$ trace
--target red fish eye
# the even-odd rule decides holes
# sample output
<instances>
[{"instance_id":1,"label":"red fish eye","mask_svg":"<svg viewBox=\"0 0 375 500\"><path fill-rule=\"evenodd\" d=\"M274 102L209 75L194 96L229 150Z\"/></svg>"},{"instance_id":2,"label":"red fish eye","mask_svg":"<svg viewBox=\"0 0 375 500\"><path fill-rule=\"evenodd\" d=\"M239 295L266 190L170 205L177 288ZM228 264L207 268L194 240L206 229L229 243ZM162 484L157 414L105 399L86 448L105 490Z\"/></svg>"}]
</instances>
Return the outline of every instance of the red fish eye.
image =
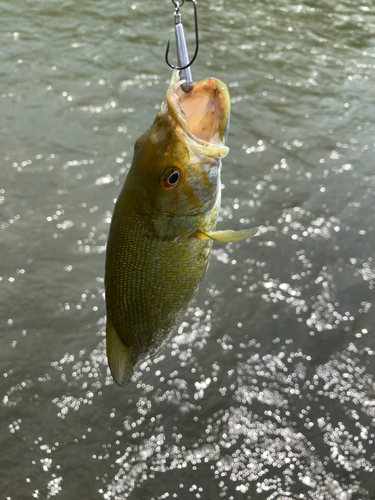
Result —
<instances>
[{"instance_id":1,"label":"red fish eye","mask_svg":"<svg viewBox=\"0 0 375 500\"><path fill-rule=\"evenodd\" d=\"M177 168L173 168L166 173L163 180L163 187L168 189L174 186L179 182L180 178L180 172Z\"/></svg>"}]
</instances>

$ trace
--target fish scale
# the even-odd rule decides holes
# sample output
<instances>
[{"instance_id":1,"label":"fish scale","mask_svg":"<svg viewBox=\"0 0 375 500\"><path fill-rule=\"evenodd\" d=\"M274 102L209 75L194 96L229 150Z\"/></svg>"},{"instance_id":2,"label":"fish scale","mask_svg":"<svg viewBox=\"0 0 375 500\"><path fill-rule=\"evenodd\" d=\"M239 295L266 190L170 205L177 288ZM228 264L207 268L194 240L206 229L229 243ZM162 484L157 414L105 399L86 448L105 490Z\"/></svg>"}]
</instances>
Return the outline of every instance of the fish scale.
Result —
<instances>
[{"instance_id":1,"label":"fish scale","mask_svg":"<svg viewBox=\"0 0 375 500\"><path fill-rule=\"evenodd\" d=\"M176 243L148 237L148 231L142 231L140 222L135 223L136 218L129 217L116 233L113 240L110 234L107 250L106 285L111 282L111 286L106 288L106 300L112 305L109 319L127 346L132 346L134 360L153 344L153 351L157 350L166 339L166 335L178 322L194 296L205 273L208 265L212 244L212 240L201 240L190 238ZM210 226L214 225L216 221L210 220Z\"/></svg>"}]
</instances>

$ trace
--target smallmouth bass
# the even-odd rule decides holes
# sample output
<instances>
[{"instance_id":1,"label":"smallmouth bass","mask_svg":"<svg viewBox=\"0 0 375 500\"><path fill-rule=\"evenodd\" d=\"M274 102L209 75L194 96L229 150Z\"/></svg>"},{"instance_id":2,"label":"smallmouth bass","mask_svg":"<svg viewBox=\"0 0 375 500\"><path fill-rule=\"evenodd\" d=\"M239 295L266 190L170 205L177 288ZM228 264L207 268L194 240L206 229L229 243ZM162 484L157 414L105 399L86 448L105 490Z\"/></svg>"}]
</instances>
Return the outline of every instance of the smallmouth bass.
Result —
<instances>
[{"instance_id":1,"label":"smallmouth bass","mask_svg":"<svg viewBox=\"0 0 375 500\"><path fill-rule=\"evenodd\" d=\"M167 340L181 320L198 289L207 269L213 240L231 242L247 238L257 233L256 229L241 231L215 231L221 196L220 189L221 160L229 151L225 144L229 126L230 100L226 85L215 78L208 78L194 84L189 94L182 91L178 73L174 71L166 96L152 126L136 141L132 164L114 209L107 245L105 283L107 314L106 342L109 367L117 384L124 386L130 379L135 365L158 351Z\"/></svg>"}]
</instances>

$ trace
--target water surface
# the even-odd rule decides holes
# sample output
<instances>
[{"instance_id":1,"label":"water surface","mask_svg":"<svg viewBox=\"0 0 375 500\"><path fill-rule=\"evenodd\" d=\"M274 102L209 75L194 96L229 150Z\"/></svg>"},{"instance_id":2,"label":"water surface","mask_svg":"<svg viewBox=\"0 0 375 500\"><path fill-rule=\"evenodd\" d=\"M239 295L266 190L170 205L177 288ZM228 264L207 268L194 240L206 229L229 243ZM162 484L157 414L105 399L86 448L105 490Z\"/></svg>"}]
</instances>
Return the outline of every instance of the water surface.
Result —
<instances>
[{"instance_id":1,"label":"water surface","mask_svg":"<svg viewBox=\"0 0 375 500\"><path fill-rule=\"evenodd\" d=\"M228 144L231 150L223 165L223 199L219 230L260 226L260 235L248 242L215 245L207 277L176 335L157 358L141 366L125 390L116 386L109 375L105 353L105 310L103 282L106 240L114 202L128 171L136 138L150 126L164 96L171 73L163 59L168 36L173 39L173 6L171 2L39 0L1 2L1 168L0 191L1 417L0 492L3 499L196 499L367 499L375 495L374 458L374 328L375 100L375 9L371 1L315 2L223 0L199 3L201 48L192 72L196 81L211 75L226 81L232 95L232 116ZM192 9L188 3L181 10L193 46Z\"/></svg>"}]
</instances>

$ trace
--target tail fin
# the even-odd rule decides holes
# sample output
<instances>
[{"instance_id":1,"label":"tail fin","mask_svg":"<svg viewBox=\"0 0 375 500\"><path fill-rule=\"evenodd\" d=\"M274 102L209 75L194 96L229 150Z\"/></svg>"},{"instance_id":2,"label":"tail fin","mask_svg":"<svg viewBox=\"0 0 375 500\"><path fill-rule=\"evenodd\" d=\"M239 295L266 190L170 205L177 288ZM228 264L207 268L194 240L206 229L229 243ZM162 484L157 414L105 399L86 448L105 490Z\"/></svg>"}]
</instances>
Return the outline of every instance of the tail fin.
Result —
<instances>
[{"instance_id":1,"label":"tail fin","mask_svg":"<svg viewBox=\"0 0 375 500\"><path fill-rule=\"evenodd\" d=\"M115 382L120 386L125 386L130 381L133 371L133 365L130 353L130 348L122 342L113 325L111 320L107 317L106 342L107 356L110 369Z\"/></svg>"}]
</instances>

